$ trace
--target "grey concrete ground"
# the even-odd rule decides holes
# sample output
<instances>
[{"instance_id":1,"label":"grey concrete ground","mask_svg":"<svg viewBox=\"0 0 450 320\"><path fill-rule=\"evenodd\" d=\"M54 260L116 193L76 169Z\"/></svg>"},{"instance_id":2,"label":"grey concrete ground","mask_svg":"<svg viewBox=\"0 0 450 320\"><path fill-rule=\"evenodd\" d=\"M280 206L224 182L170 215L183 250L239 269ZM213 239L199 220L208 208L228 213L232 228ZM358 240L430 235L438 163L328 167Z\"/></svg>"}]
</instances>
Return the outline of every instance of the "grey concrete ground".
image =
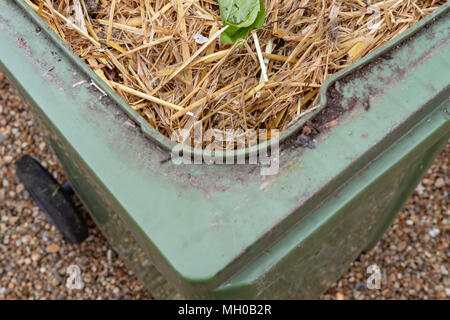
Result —
<instances>
[{"instance_id":1,"label":"grey concrete ground","mask_svg":"<svg viewBox=\"0 0 450 320\"><path fill-rule=\"evenodd\" d=\"M90 237L80 246L68 244L50 224L15 177L13 162L23 154L35 155L60 181L64 178L59 162L48 149L28 109L17 96L4 76L0 72L0 299L149 299L151 295L119 259L93 223L89 221ZM396 221L373 251L360 256L338 282L323 295L322 299L450 299L450 248L450 210L448 190L450 185L449 170L450 142L446 147L402 210ZM68 290L65 285L67 278L67 267L74 263L81 267L84 286L83 290ZM371 290L367 288L368 273L367 268L374 264L379 265L383 276L380 290Z\"/></svg>"}]
</instances>

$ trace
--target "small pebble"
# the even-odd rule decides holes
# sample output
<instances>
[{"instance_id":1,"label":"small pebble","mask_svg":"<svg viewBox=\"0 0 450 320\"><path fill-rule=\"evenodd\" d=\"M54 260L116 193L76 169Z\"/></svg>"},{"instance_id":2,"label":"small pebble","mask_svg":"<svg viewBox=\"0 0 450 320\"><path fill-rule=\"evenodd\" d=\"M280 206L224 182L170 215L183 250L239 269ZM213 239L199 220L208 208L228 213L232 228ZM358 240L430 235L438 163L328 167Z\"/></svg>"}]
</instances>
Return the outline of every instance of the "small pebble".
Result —
<instances>
[{"instance_id":1,"label":"small pebble","mask_svg":"<svg viewBox=\"0 0 450 320\"><path fill-rule=\"evenodd\" d=\"M444 287L443 286L439 284L440 285L435 286L435 291L439 292L440 291L444 291Z\"/></svg>"},{"instance_id":2,"label":"small pebble","mask_svg":"<svg viewBox=\"0 0 450 320\"><path fill-rule=\"evenodd\" d=\"M429 231L429 235L434 238L438 236L440 233L440 229L436 228L434 228Z\"/></svg>"},{"instance_id":3,"label":"small pebble","mask_svg":"<svg viewBox=\"0 0 450 320\"><path fill-rule=\"evenodd\" d=\"M435 183L435 187L437 188L441 188L445 186L445 182L443 178L438 178Z\"/></svg>"},{"instance_id":4,"label":"small pebble","mask_svg":"<svg viewBox=\"0 0 450 320\"><path fill-rule=\"evenodd\" d=\"M9 290L5 287L1 287L0 290L0 297L4 298L6 295L8 291Z\"/></svg>"},{"instance_id":5,"label":"small pebble","mask_svg":"<svg viewBox=\"0 0 450 320\"><path fill-rule=\"evenodd\" d=\"M420 183L419 184L416 188L416 192L420 193L426 190L426 188L422 185L424 184Z\"/></svg>"},{"instance_id":6,"label":"small pebble","mask_svg":"<svg viewBox=\"0 0 450 320\"><path fill-rule=\"evenodd\" d=\"M344 300L345 298L344 294L342 293L337 293L336 296L336 300Z\"/></svg>"},{"instance_id":7,"label":"small pebble","mask_svg":"<svg viewBox=\"0 0 450 320\"><path fill-rule=\"evenodd\" d=\"M36 262L40 260L41 259L41 255L40 254L35 252L36 253L32 253L31 257L32 261L35 261Z\"/></svg>"},{"instance_id":8,"label":"small pebble","mask_svg":"<svg viewBox=\"0 0 450 320\"><path fill-rule=\"evenodd\" d=\"M58 244L54 243L51 244L46 247L46 252L50 253L54 253L58 252L60 248Z\"/></svg>"},{"instance_id":9,"label":"small pebble","mask_svg":"<svg viewBox=\"0 0 450 320\"><path fill-rule=\"evenodd\" d=\"M407 245L407 242L405 241L400 242L397 246L397 251L401 252L406 249Z\"/></svg>"},{"instance_id":10,"label":"small pebble","mask_svg":"<svg viewBox=\"0 0 450 320\"><path fill-rule=\"evenodd\" d=\"M0 133L0 146L8 137L8 135L4 133Z\"/></svg>"},{"instance_id":11,"label":"small pebble","mask_svg":"<svg viewBox=\"0 0 450 320\"><path fill-rule=\"evenodd\" d=\"M358 291L366 291L367 289L367 285L361 282L359 282L355 285L355 289Z\"/></svg>"},{"instance_id":12,"label":"small pebble","mask_svg":"<svg viewBox=\"0 0 450 320\"><path fill-rule=\"evenodd\" d=\"M18 185L17 183L16 189L16 193L20 194L21 193L24 191L24 187L23 184L19 183Z\"/></svg>"}]
</instances>

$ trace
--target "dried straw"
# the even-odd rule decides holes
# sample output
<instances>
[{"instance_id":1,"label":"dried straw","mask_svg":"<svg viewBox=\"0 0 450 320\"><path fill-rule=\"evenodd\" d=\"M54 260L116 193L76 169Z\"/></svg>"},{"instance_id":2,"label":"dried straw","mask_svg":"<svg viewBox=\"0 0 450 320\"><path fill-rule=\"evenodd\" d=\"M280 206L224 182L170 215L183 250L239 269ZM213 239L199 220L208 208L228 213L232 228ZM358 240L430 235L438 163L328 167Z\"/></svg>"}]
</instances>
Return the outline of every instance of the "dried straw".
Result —
<instances>
[{"instance_id":1,"label":"dried straw","mask_svg":"<svg viewBox=\"0 0 450 320\"><path fill-rule=\"evenodd\" d=\"M394 38L447 1L443 0L349 0L345 1L307 0L265 0L267 14L265 26L244 41L233 46L221 43L219 37L223 30L217 0L26 0L54 30L107 84L113 88L156 129L168 136L178 129L191 129L196 121L202 121L203 129L232 130L285 129L303 113L314 106L320 87L327 78ZM198 34L208 38L207 43L197 43Z\"/></svg>"}]
</instances>

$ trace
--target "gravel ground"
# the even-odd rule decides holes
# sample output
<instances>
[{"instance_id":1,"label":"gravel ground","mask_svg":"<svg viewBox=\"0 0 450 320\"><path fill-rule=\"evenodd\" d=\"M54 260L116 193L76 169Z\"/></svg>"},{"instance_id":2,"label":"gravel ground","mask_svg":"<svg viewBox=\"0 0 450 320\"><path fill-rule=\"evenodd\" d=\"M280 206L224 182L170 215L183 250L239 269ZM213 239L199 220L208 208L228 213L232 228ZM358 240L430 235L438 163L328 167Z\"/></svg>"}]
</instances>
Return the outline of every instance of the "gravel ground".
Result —
<instances>
[{"instance_id":1,"label":"gravel ground","mask_svg":"<svg viewBox=\"0 0 450 320\"><path fill-rule=\"evenodd\" d=\"M449 173L450 165L450 140L445 147L405 205L394 223L372 252L365 254L361 254L339 281L323 295L324 299L437 299L450 300L450 251L449 247L450 239L450 203L448 194L450 183ZM381 290L368 290L366 285L368 277L367 268L372 265L380 266L382 275Z\"/></svg>"},{"instance_id":2,"label":"gravel ground","mask_svg":"<svg viewBox=\"0 0 450 320\"><path fill-rule=\"evenodd\" d=\"M96 299L150 299L151 295L121 261L92 222L88 221L90 236L81 246L71 245L64 240L30 199L29 195L15 177L13 162L24 154L36 155L60 182L65 178L58 161L49 151L34 122L28 108L15 93L4 76L0 72L0 299L65 299L69 298ZM395 223L372 252L360 256L338 282L323 295L322 299L450 299L449 259L450 255L450 210L448 188L450 184L449 171L450 142L446 147L408 201ZM82 268L82 279L85 285L83 290L68 290L64 284L67 278L67 266L75 263ZM367 267L374 264L379 265L383 276L380 290L368 290L367 285Z\"/></svg>"}]
</instances>

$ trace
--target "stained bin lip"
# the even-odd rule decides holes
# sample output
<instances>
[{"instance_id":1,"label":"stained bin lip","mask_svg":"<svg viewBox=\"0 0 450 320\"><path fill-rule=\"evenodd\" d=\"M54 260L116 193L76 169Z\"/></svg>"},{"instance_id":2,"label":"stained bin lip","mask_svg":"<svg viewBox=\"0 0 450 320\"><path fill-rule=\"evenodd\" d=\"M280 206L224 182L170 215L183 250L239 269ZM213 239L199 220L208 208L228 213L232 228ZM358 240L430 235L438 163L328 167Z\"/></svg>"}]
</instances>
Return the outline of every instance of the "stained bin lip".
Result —
<instances>
[{"instance_id":1,"label":"stained bin lip","mask_svg":"<svg viewBox=\"0 0 450 320\"><path fill-rule=\"evenodd\" d=\"M127 104L118 93L109 86L85 63L80 59L64 41L57 36L54 32L37 14L25 1L15 0L32 18L34 22L52 38L55 42L67 55L71 57L73 62L86 73L96 84L105 93L136 123L147 138L156 143L165 151L171 152L178 144L161 133L153 127L136 111ZM301 118L297 120L279 135L277 143L281 144L294 135L310 120L324 109L327 104L327 92L331 85L338 80L353 72L394 47L398 43L408 38L417 32L426 24L430 22L430 16L423 19L400 35L377 50L371 53L339 72L327 79L321 87L319 93L319 98L317 104L306 112ZM219 157L225 159L246 156L253 154L259 154L260 150L269 150L273 140L269 140L259 144L243 149L232 150L224 152L216 152L184 146L182 152L189 153L192 157L217 159ZM436 10L436 12L431 15L435 18L446 11L445 7L450 5L446 3Z\"/></svg>"},{"instance_id":2,"label":"stained bin lip","mask_svg":"<svg viewBox=\"0 0 450 320\"><path fill-rule=\"evenodd\" d=\"M144 206L149 204L144 201L137 201L136 191L131 192L124 187L124 181L119 181L110 177L111 173L116 174L118 170L114 172L108 171L105 164L90 156L92 152L88 153L81 143L72 132L67 133L63 132L67 137L65 141L67 143L72 138L76 142L72 143L72 147L80 147L74 151L79 154L81 158L91 170L91 174L98 179L106 190L106 193L116 198L123 209L124 215L124 219L129 219L128 224L134 223L139 230L143 232L150 243L161 252L165 259L164 264L164 270L167 270L169 266L182 277L191 284L201 282L203 283L208 282L219 274L223 274L225 269L230 272L235 272L237 267L229 265L234 264L234 260L242 256L253 258L254 253L246 251L240 251L240 249L245 250L257 242L261 244L261 239L273 230L262 229L261 225L265 227L273 221L260 221L269 216L268 212L274 209L281 211L277 213L270 212L270 218L282 219L284 220L277 220L277 227L283 223L283 226L288 225L287 218L292 216L290 211L287 216L283 216L289 208L284 207L280 204L287 194L286 190L281 190L279 181L291 183L290 184L297 189L293 190L298 192L299 188L297 188L300 180L307 184L307 178L312 176L320 180L320 175L316 174L312 174L308 175L304 170L299 172L305 174L304 178L298 175L300 167L305 165L308 161L312 163L311 159L319 160L316 152L305 152L306 157L303 157L300 165L293 168L291 167L275 179L279 179L271 190L273 194L262 192L258 183L260 183L259 176L257 181L248 194L249 196L253 196L258 199L262 200L260 205L255 209L252 203L252 210L258 210L262 208L257 217L247 216L243 219L241 213L250 206L245 204L238 209L234 209L237 213L229 216L232 218L238 220L236 225L241 226L253 218L260 220L255 222L256 227L252 228L250 234L244 239L237 239L244 241L245 248L231 248L233 256L228 252L221 251L220 254L212 250L221 249L222 243L216 240L222 240L215 235L226 236L220 229L214 236L207 236L204 242L207 244L197 242L193 243L191 247L183 247L180 245L186 245L181 241L188 236L187 232L176 235L178 239L167 239L167 233L170 228L174 227L173 221L166 226L157 225L151 220L161 218L161 214L150 215L148 209ZM136 159L131 159L131 165L120 157L119 150L115 150L114 156L118 159L112 158L112 163L111 168L117 169L130 168L131 174L133 178L138 179L138 182L151 190L156 189L159 193L152 194L152 199L156 199L158 208L154 208L155 211L160 210L166 210L166 208L162 208L162 201L156 197L161 195L164 196L167 191L162 189L172 187L181 191L180 185L175 184L175 179L171 179L165 177L166 172L164 166L158 165L156 161L157 170L152 171L146 167L141 169L141 171L133 170ZM227 208L223 203L223 195L227 192L229 197L231 192L218 190L216 198L213 191L213 198L208 198L199 193L194 194L191 189L186 188L181 190L187 194L182 194L168 203L164 203L171 210L175 212L175 203L180 206L195 202L196 200L201 201L200 205L204 205L204 210L210 209L209 203L215 200L220 203L218 205ZM370 55L366 59L366 63L394 46L422 28L422 27L440 15L447 13L450 4L446 4L443 8L426 18L421 22L388 45ZM64 52L68 59L71 59L75 66L81 70L77 76L92 75L92 79L98 79L91 69L86 65L62 42L57 35L52 32L47 36L55 41L59 47L58 49ZM214 258L210 265L200 267L201 261L191 261L187 265L180 257L189 254L196 254L198 253L203 255L209 254ZM365 63L363 59L360 62L350 67L333 79L336 80L352 72ZM289 206L293 205L297 206L299 202L311 197L311 193L300 194L296 194L295 203L289 202ZM209 177L225 177L224 172L228 174L233 170L223 169L215 172ZM114 92L105 87L105 92L110 92L110 98L120 104L121 98ZM181 222L190 221L193 215L185 215L177 221L175 227L178 227ZM156 148L151 147L152 154L146 154L145 156L158 158L159 154ZM342 165L351 165L355 161L349 158L342 159ZM311 190L315 186L322 187L321 182L313 181L309 181ZM140 136L138 142L145 142L153 146L155 143L150 143L150 139L146 139ZM156 178L154 181L147 179L145 183L139 180L140 176ZM123 175L119 175L120 178L130 185L131 178L126 177ZM20 5L22 8L29 9L25 3L20 1L15 1L16 5ZM357 140L366 144L374 141L371 135L368 139L366 136L365 141ZM49 113L51 111L53 116L59 115L57 108L49 109ZM33 11L33 23L41 20ZM384 134L391 129L387 124L383 124ZM211 219L203 219L206 221L201 221L203 227L209 223ZM273 241L273 237L266 241L268 237L265 237L263 244L266 245L268 241ZM122 108L123 112L130 113L131 108ZM85 110L86 115L92 116L92 110ZM241 199L240 195L232 194L233 199ZM197 214L196 217L205 218L206 214ZM321 150L325 149L324 144L317 145ZM338 126L336 130L343 130L345 126ZM163 137L161 134L155 136L155 140ZM51 31L46 25L41 29ZM101 150L105 151L107 147L99 146ZM187 197L194 195L199 197L194 199ZM101 137L106 136L110 133L104 132ZM106 139L95 141L103 143ZM156 254L151 256L156 260L157 255ZM32 74L29 79L36 79ZM390 118L386 118L387 122L391 123ZM117 132L123 127L115 128ZM14 66L15 70L21 70L16 66ZM73 110L77 110L75 106L71 106ZM70 126L63 127L61 124L61 128L65 129ZM201 170L208 171L202 166ZM139 132L137 128L132 132ZM211 240L216 242L211 245ZM41 84L35 86L41 88ZM230 241L226 237L224 241ZM370 116L372 112L366 113ZM135 154L141 156L143 153ZM187 207L191 209L194 205ZM316 154L314 159L312 154ZM294 177L299 179L294 181ZM328 80L331 84L332 79ZM227 226L228 230L232 227ZM10 6L8 3L4 6ZM137 160L143 161L142 158ZM211 173L212 169L207 172ZM179 246L174 249L175 245ZM329 138L333 138L332 134ZM89 157L82 158L87 155ZM175 215L171 213L171 217ZM181 227L178 231L182 231ZM299 218L296 215L295 219ZM167 243L170 241L174 243ZM249 188L245 190L247 192Z\"/></svg>"}]
</instances>

